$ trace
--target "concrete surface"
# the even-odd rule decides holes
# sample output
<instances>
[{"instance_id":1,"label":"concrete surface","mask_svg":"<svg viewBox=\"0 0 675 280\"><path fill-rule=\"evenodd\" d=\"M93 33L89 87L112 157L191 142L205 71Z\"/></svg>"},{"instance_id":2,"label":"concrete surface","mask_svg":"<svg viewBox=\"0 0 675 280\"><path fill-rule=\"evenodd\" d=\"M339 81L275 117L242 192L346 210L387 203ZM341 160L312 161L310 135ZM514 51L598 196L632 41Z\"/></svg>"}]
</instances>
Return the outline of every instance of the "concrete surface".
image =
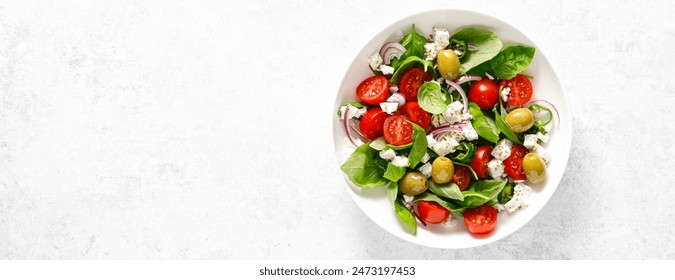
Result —
<instances>
[{"instance_id":1,"label":"concrete surface","mask_svg":"<svg viewBox=\"0 0 675 280\"><path fill-rule=\"evenodd\" d=\"M366 1L193 1L1 1L0 6L0 258L7 259L399 259L674 259L675 253L672 171L674 162L673 135L675 40L675 3L668 1L508 1ZM544 50L563 82L574 115L574 143L565 177L550 203L526 226L499 242L467 250L438 250L407 243L382 230L361 213L348 196L333 163L329 116L340 79L355 53L373 35L393 21L413 13L438 8L466 8L497 16L521 29Z\"/></svg>"}]
</instances>

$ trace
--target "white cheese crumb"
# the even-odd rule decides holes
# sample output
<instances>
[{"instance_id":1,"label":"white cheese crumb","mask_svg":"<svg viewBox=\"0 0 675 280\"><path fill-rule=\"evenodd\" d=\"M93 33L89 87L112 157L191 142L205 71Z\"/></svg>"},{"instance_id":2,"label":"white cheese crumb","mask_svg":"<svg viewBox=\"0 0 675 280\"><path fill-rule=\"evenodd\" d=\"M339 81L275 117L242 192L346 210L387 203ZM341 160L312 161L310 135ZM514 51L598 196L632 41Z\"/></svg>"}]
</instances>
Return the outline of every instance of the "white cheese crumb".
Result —
<instances>
[{"instance_id":1,"label":"white cheese crumb","mask_svg":"<svg viewBox=\"0 0 675 280\"><path fill-rule=\"evenodd\" d=\"M511 213L517 210L526 208L528 206L527 199L530 195L532 191L529 187L519 182L514 188L513 193L513 198L508 202L504 206L509 213Z\"/></svg>"},{"instance_id":2,"label":"white cheese crumb","mask_svg":"<svg viewBox=\"0 0 675 280\"><path fill-rule=\"evenodd\" d=\"M372 70L377 71L380 67L383 61L382 57L376 52L369 56L369 64Z\"/></svg>"},{"instance_id":3,"label":"white cheese crumb","mask_svg":"<svg viewBox=\"0 0 675 280\"><path fill-rule=\"evenodd\" d=\"M544 161L546 163L550 162L551 158L551 157L547 150L542 146L538 144L536 144L532 151L533 152L540 156Z\"/></svg>"},{"instance_id":4,"label":"white cheese crumb","mask_svg":"<svg viewBox=\"0 0 675 280\"><path fill-rule=\"evenodd\" d=\"M392 149L387 149L379 152L379 156L384 159L387 160L391 160L395 158L396 156L396 154L394 150Z\"/></svg>"},{"instance_id":5,"label":"white cheese crumb","mask_svg":"<svg viewBox=\"0 0 675 280\"><path fill-rule=\"evenodd\" d=\"M427 163L430 159L430 158L429 154L425 152L425 153L421 161L423 163Z\"/></svg>"},{"instance_id":6,"label":"white cheese crumb","mask_svg":"<svg viewBox=\"0 0 675 280\"><path fill-rule=\"evenodd\" d=\"M505 103L508 99L508 97L511 89L508 87L506 87L502 89L501 94L502 99Z\"/></svg>"},{"instance_id":7,"label":"white cheese crumb","mask_svg":"<svg viewBox=\"0 0 675 280\"><path fill-rule=\"evenodd\" d=\"M365 114L367 110L368 109L364 106L363 108L358 108L350 104L345 106L344 105L340 107L340 111L342 116L345 117L345 111L348 106L349 109L349 116L346 116L348 119L359 118Z\"/></svg>"},{"instance_id":8,"label":"white cheese crumb","mask_svg":"<svg viewBox=\"0 0 675 280\"><path fill-rule=\"evenodd\" d=\"M459 146L459 142L456 140L450 137L446 137L437 142L430 148L435 152L440 156L444 156L446 155L454 152L457 146Z\"/></svg>"},{"instance_id":9,"label":"white cheese crumb","mask_svg":"<svg viewBox=\"0 0 675 280\"><path fill-rule=\"evenodd\" d=\"M470 122L469 121L466 128L462 130L462 134L463 133L465 138L469 141L473 141L478 140L478 135L474 128L472 126Z\"/></svg>"},{"instance_id":10,"label":"white cheese crumb","mask_svg":"<svg viewBox=\"0 0 675 280\"><path fill-rule=\"evenodd\" d=\"M390 115L397 111L398 107L398 103L396 102L384 102L380 103L381 110L383 111Z\"/></svg>"},{"instance_id":11,"label":"white cheese crumb","mask_svg":"<svg viewBox=\"0 0 675 280\"><path fill-rule=\"evenodd\" d=\"M446 48L450 43L449 40L450 36L449 32L445 28L437 27L433 27L432 30L433 40L435 45L437 49L441 50Z\"/></svg>"},{"instance_id":12,"label":"white cheese crumb","mask_svg":"<svg viewBox=\"0 0 675 280\"><path fill-rule=\"evenodd\" d=\"M502 140L498 142L496 146L492 149L491 155L496 159L502 161L509 157L513 146L513 144L510 140L506 139L502 139Z\"/></svg>"},{"instance_id":13,"label":"white cheese crumb","mask_svg":"<svg viewBox=\"0 0 675 280\"><path fill-rule=\"evenodd\" d=\"M410 163L408 158L404 156L395 156L392 161L391 161L393 165L400 167L409 167Z\"/></svg>"},{"instance_id":14,"label":"white cheese crumb","mask_svg":"<svg viewBox=\"0 0 675 280\"><path fill-rule=\"evenodd\" d=\"M390 66L386 65L381 65L379 69L381 71L383 75L389 75L394 73L394 68Z\"/></svg>"},{"instance_id":15,"label":"white cheese crumb","mask_svg":"<svg viewBox=\"0 0 675 280\"><path fill-rule=\"evenodd\" d=\"M428 162L423 165L419 167L419 171L428 178L431 177L432 165Z\"/></svg>"},{"instance_id":16,"label":"white cheese crumb","mask_svg":"<svg viewBox=\"0 0 675 280\"><path fill-rule=\"evenodd\" d=\"M428 148L432 148L437 142L433 136L431 135L427 135Z\"/></svg>"},{"instance_id":17,"label":"white cheese crumb","mask_svg":"<svg viewBox=\"0 0 675 280\"><path fill-rule=\"evenodd\" d=\"M403 199L407 202L412 202L410 201L414 200L414 196L403 195Z\"/></svg>"},{"instance_id":18,"label":"white cheese crumb","mask_svg":"<svg viewBox=\"0 0 675 280\"><path fill-rule=\"evenodd\" d=\"M497 159L493 159L489 161L487 165L489 174L492 178L497 179L501 178L504 174L504 167L505 167L502 161Z\"/></svg>"},{"instance_id":19,"label":"white cheese crumb","mask_svg":"<svg viewBox=\"0 0 675 280\"><path fill-rule=\"evenodd\" d=\"M427 43L424 45L425 55L425 59L431 61L435 59L438 53L438 49L437 51L436 46L434 43Z\"/></svg>"}]
</instances>

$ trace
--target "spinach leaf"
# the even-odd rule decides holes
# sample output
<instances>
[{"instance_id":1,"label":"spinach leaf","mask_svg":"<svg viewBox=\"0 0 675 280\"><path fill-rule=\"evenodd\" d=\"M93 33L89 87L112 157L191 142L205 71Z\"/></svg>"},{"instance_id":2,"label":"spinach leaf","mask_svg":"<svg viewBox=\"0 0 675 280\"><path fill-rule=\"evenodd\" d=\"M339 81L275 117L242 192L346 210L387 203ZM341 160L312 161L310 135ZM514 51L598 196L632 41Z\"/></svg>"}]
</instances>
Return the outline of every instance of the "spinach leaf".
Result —
<instances>
[{"instance_id":1,"label":"spinach leaf","mask_svg":"<svg viewBox=\"0 0 675 280\"><path fill-rule=\"evenodd\" d=\"M515 184L510 182L506 184L506 185L499 194L497 198L500 204L504 204L511 200L513 196L513 189Z\"/></svg>"},{"instance_id":2,"label":"spinach leaf","mask_svg":"<svg viewBox=\"0 0 675 280\"><path fill-rule=\"evenodd\" d=\"M462 193L464 197L464 201L457 202L461 206L472 208L477 207L486 203L496 197L502 190L506 184L508 180L479 180L471 183L468 188L464 191Z\"/></svg>"},{"instance_id":3,"label":"spinach leaf","mask_svg":"<svg viewBox=\"0 0 675 280\"><path fill-rule=\"evenodd\" d=\"M460 70L460 74L464 74L473 68L491 59L497 55L502 48L503 44L496 35L489 31L471 27L459 31L450 38L451 41L456 40L466 42L474 46L477 50L473 51L465 50L465 53L461 60ZM484 72L479 75L483 76Z\"/></svg>"},{"instance_id":4,"label":"spinach leaf","mask_svg":"<svg viewBox=\"0 0 675 280\"><path fill-rule=\"evenodd\" d=\"M391 64L393 68L398 69L397 65L398 66L404 64L402 63L398 64L398 62L403 61L410 57L424 58L424 46L427 42L426 37L416 32L414 23L412 26L412 30L401 39L400 43L406 50L396 62Z\"/></svg>"},{"instance_id":5,"label":"spinach leaf","mask_svg":"<svg viewBox=\"0 0 675 280\"><path fill-rule=\"evenodd\" d=\"M403 60L400 65L395 71L391 78L390 83L398 85L399 80L405 71L411 68L418 67L429 73L432 77L434 79L438 77L438 74L434 68L432 61L425 60L416 56L410 56Z\"/></svg>"},{"instance_id":6,"label":"spinach leaf","mask_svg":"<svg viewBox=\"0 0 675 280\"><path fill-rule=\"evenodd\" d=\"M407 226L405 230L409 231L412 235L416 235L417 222L413 214L403 204L400 199L396 199L394 203L394 208L397 215L399 219L403 224Z\"/></svg>"},{"instance_id":7,"label":"spinach leaf","mask_svg":"<svg viewBox=\"0 0 675 280\"><path fill-rule=\"evenodd\" d=\"M392 204L392 206L398 197L399 197L398 192L398 186L397 182L391 182L388 187L387 190L387 195L389 200Z\"/></svg>"},{"instance_id":8,"label":"spinach leaf","mask_svg":"<svg viewBox=\"0 0 675 280\"><path fill-rule=\"evenodd\" d=\"M437 184L432 180L427 180L427 184L430 191L438 196L456 200L463 201L464 198L460 189L455 183Z\"/></svg>"},{"instance_id":9,"label":"spinach leaf","mask_svg":"<svg viewBox=\"0 0 675 280\"><path fill-rule=\"evenodd\" d=\"M359 109L364 107L364 105L360 102L347 102L349 103L344 103L337 111L338 118L339 116L340 118L342 113L341 110L342 106L346 106L351 105Z\"/></svg>"},{"instance_id":10,"label":"spinach leaf","mask_svg":"<svg viewBox=\"0 0 675 280\"><path fill-rule=\"evenodd\" d=\"M382 186L390 181L383 177L388 162L380 157L378 151L372 148L367 144L363 144L356 149L345 163L341 167L341 169L355 185L364 188L372 188Z\"/></svg>"},{"instance_id":11,"label":"spinach leaf","mask_svg":"<svg viewBox=\"0 0 675 280\"><path fill-rule=\"evenodd\" d=\"M408 156L409 163L411 168L417 165L421 161L425 154L427 149L428 143L425 130L416 124L411 122L409 122L413 125L412 147Z\"/></svg>"},{"instance_id":12,"label":"spinach leaf","mask_svg":"<svg viewBox=\"0 0 675 280\"><path fill-rule=\"evenodd\" d=\"M495 123L497 127L506 137L508 139L513 142L517 144L522 145L522 143L517 134L513 132L509 126L504 122L502 114L501 116L497 110L497 106L495 106L492 111L494 112L495 116Z\"/></svg>"},{"instance_id":13,"label":"spinach leaf","mask_svg":"<svg viewBox=\"0 0 675 280\"><path fill-rule=\"evenodd\" d=\"M521 45L511 45L513 46L508 46L501 50L498 55L491 60L491 66L496 77L504 80L511 79L528 67L532 61L536 50L533 47Z\"/></svg>"},{"instance_id":14,"label":"spinach leaf","mask_svg":"<svg viewBox=\"0 0 675 280\"><path fill-rule=\"evenodd\" d=\"M484 116L480 108L475 103L471 102L469 104L469 111L473 118L472 125L476 131L479 136L491 142L496 143L500 140L499 137L499 130L493 120Z\"/></svg>"},{"instance_id":15,"label":"spinach leaf","mask_svg":"<svg viewBox=\"0 0 675 280\"><path fill-rule=\"evenodd\" d=\"M450 156L450 158L454 161L462 163L470 163L473 159L475 155L475 145L472 143L468 142L464 141L466 142L460 142L460 144L457 148L457 151Z\"/></svg>"},{"instance_id":16,"label":"spinach leaf","mask_svg":"<svg viewBox=\"0 0 675 280\"><path fill-rule=\"evenodd\" d=\"M431 81L423 83L418 92L418 98L419 106L426 111L433 114L440 114L444 112L447 108L446 100L447 100L446 96L441 92L441 87L438 83Z\"/></svg>"},{"instance_id":17,"label":"spinach leaf","mask_svg":"<svg viewBox=\"0 0 675 280\"><path fill-rule=\"evenodd\" d=\"M467 207L459 206L453 202L443 199L436 195L430 192L426 192L413 198L413 202L424 201L432 201L437 203L443 207L456 214L463 216L464 212Z\"/></svg>"},{"instance_id":18,"label":"spinach leaf","mask_svg":"<svg viewBox=\"0 0 675 280\"><path fill-rule=\"evenodd\" d=\"M494 73L491 67L491 61L488 60L476 66L470 70L465 74L470 75L477 75L482 77L487 75L486 74L486 73L494 77Z\"/></svg>"},{"instance_id":19,"label":"spinach leaf","mask_svg":"<svg viewBox=\"0 0 675 280\"><path fill-rule=\"evenodd\" d=\"M400 167L395 165L390 162L387 164L387 168L383 176L383 177L393 182L396 182L403 177L406 173L406 167Z\"/></svg>"}]
</instances>

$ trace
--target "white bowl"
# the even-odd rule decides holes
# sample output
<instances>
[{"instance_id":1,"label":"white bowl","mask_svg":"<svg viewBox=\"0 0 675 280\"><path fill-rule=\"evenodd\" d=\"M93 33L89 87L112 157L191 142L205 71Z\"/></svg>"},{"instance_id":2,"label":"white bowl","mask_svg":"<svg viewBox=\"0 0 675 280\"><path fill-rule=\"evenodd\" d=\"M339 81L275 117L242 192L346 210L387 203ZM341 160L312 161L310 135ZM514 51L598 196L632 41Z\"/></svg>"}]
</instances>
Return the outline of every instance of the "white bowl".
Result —
<instances>
[{"instance_id":1,"label":"white bowl","mask_svg":"<svg viewBox=\"0 0 675 280\"><path fill-rule=\"evenodd\" d=\"M432 10L407 17L397 21L374 36L361 50L356 56L345 74L338 92L332 112L333 138L337 163L338 167L344 163L355 148L349 141L335 112L342 103L358 101L355 95L355 89L360 82L373 74L368 65L368 55L378 51L383 44L390 41L399 41L403 35L410 31L413 23L420 34L426 37L434 26L444 27L452 34L463 28L471 26L483 28L492 31L505 43L518 43L536 47L534 61L524 72L533 76L534 99L544 99L554 104L560 113L560 126L553 129L550 140L545 146L553 159L547 166L548 178L543 184L532 187L534 191L528 201L529 207L510 214L503 212L499 213L496 229L492 233L482 236L469 234L460 216L456 227L448 228L438 225L421 226L418 222L418 229L416 237L407 233L399 222L391 204L387 199L385 187L370 189L362 189L356 186L339 170L345 182L346 189L363 212L378 225L395 236L414 243L437 248L465 248L479 246L496 241L516 231L530 221L544 206L555 191L563 175L568 159L571 143L572 130L570 110L559 81L553 69L540 48L526 36L512 26L494 17L467 10Z\"/></svg>"}]
</instances>

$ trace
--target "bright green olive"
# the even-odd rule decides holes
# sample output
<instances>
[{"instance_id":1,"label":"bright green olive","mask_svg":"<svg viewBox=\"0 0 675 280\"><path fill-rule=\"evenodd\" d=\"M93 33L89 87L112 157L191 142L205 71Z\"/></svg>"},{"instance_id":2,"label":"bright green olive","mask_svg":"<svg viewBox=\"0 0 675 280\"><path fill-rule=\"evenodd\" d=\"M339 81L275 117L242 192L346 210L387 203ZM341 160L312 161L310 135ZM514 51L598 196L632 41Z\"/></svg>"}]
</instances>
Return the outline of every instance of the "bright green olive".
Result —
<instances>
[{"instance_id":1,"label":"bright green olive","mask_svg":"<svg viewBox=\"0 0 675 280\"><path fill-rule=\"evenodd\" d=\"M414 196L423 193L427 190L427 177L421 173L416 171L414 172L408 172L399 182L399 190L404 194L410 196Z\"/></svg>"},{"instance_id":2,"label":"bright green olive","mask_svg":"<svg viewBox=\"0 0 675 280\"><path fill-rule=\"evenodd\" d=\"M518 133L522 133L526 131L532 127L534 123L534 117L533 112L526 108L517 108L506 115L505 121L512 131Z\"/></svg>"},{"instance_id":3,"label":"bright green olive","mask_svg":"<svg viewBox=\"0 0 675 280\"><path fill-rule=\"evenodd\" d=\"M454 166L453 162L449 159L441 156L435 159L432 164L432 180L438 184L442 184L450 182L453 176L454 172Z\"/></svg>"},{"instance_id":4,"label":"bright green olive","mask_svg":"<svg viewBox=\"0 0 675 280\"><path fill-rule=\"evenodd\" d=\"M449 50L442 50L438 52L437 59L438 69L442 77L447 80L454 80L459 76L460 72L460 62L458 57L453 50L447 49Z\"/></svg>"},{"instance_id":5,"label":"bright green olive","mask_svg":"<svg viewBox=\"0 0 675 280\"><path fill-rule=\"evenodd\" d=\"M532 183L537 184L543 182L546 178L546 165L544 161L538 154L534 153L527 153L523 158L522 163L523 169L528 180Z\"/></svg>"}]
</instances>

